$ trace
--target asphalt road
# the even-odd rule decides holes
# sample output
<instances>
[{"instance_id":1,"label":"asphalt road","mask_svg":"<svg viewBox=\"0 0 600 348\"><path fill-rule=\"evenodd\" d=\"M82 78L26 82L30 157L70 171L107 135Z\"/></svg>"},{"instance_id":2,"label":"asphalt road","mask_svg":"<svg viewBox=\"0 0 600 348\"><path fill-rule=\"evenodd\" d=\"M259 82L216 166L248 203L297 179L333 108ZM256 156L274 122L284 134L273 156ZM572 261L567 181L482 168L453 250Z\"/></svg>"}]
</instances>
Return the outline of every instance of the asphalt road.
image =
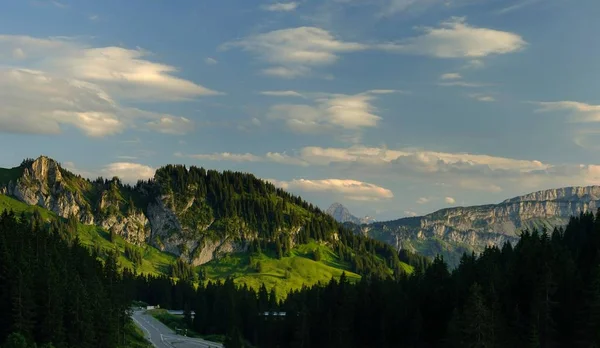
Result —
<instances>
[{"instance_id":1,"label":"asphalt road","mask_svg":"<svg viewBox=\"0 0 600 348\"><path fill-rule=\"evenodd\" d=\"M140 310L133 313L132 318L136 324L143 330L146 337L152 344L155 348L223 348L222 344L183 336L175 334L172 330L153 317Z\"/></svg>"}]
</instances>

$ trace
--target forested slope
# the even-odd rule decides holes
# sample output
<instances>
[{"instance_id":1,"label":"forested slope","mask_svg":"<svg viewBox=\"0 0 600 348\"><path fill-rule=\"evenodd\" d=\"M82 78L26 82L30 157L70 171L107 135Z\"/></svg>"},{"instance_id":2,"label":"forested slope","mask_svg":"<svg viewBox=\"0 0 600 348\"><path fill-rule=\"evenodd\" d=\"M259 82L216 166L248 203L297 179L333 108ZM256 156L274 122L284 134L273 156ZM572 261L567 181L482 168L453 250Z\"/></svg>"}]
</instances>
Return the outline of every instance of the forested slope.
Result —
<instances>
[{"instance_id":1,"label":"forested slope","mask_svg":"<svg viewBox=\"0 0 600 348\"><path fill-rule=\"evenodd\" d=\"M117 178L88 180L65 169L56 161L43 156L36 159L26 159L18 167L0 170L0 208L38 214L45 222L60 226L61 235L68 240L79 237L82 244L92 246L100 256L116 250L120 265L137 273L170 275L178 279L193 281L223 280L232 276L236 283L245 283L257 289L263 284L278 288L278 294L283 297L287 291L325 281L346 271L350 279L359 279L361 275L376 275L380 277L394 277L413 270L413 265L407 264L408 259L400 260L396 251L389 245L354 233L314 206L248 173L207 170L203 168L168 165L157 170L154 178L131 185L124 184Z\"/></svg>"}]
</instances>

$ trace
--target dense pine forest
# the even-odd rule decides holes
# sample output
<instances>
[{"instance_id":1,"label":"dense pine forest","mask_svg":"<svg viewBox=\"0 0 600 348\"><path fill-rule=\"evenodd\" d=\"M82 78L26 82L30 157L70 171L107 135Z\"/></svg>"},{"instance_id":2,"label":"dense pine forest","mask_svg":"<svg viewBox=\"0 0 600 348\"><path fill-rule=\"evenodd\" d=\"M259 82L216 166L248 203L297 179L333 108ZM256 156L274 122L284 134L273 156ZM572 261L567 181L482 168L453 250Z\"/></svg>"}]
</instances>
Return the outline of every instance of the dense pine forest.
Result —
<instances>
[{"instance_id":1,"label":"dense pine forest","mask_svg":"<svg viewBox=\"0 0 600 348\"><path fill-rule=\"evenodd\" d=\"M423 271L394 280L366 277L352 285L345 278L293 292L280 304L264 287L257 293L245 287L235 287L232 281L213 283L196 288L182 283L174 285L167 279L153 278L137 279L136 292L144 301L195 310L196 318L187 317L189 327L202 334L227 333L231 336L230 346L242 346L244 341L260 348L277 347L590 347L600 346L600 215L584 214L571 220L566 228L552 231L525 231L516 246L491 247L479 256L464 255L458 268L451 273L442 258L437 258ZM260 315L272 311L284 311L285 317Z\"/></svg>"},{"instance_id":2,"label":"dense pine forest","mask_svg":"<svg viewBox=\"0 0 600 348\"><path fill-rule=\"evenodd\" d=\"M76 238L68 242L63 236L66 229L57 230L55 225L49 226L37 216L18 216L6 211L0 215L0 342L4 342L11 335L5 347L34 347L34 342L43 347L119 347L125 344L125 328L131 325L127 312L132 299L126 295L122 274L118 271L115 254L106 255L103 262L87 248L81 246Z\"/></svg>"}]
</instances>

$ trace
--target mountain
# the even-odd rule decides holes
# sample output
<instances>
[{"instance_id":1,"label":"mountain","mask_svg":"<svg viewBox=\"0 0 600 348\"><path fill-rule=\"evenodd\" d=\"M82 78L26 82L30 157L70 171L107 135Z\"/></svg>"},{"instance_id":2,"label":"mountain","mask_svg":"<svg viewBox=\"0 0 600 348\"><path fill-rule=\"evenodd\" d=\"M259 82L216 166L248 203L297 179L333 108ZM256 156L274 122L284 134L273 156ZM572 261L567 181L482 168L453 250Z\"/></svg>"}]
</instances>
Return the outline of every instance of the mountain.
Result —
<instances>
[{"instance_id":1,"label":"mountain","mask_svg":"<svg viewBox=\"0 0 600 348\"><path fill-rule=\"evenodd\" d=\"M431 257L441 253L451 265L456 265L463 252L482 252L487 245L501 245L507 242L516 243L520 231L527 229L553 229L554 227L566 225L572 216L576 216L583 212L595 212L600 206L600 186L590 186L586 187L570 187L540 191L509 199L497 204L443 209L424 216L406 218L385 222L378 222L368 225L354 225L346 222L347 227L352 228L356 232L388 243L399 249L407 249Z\"/></svg>"},{"instance_id":2,"label":"mountain","mask_svg":"<svg viewBox=\"0 0 600 348\"><path fill-rule=\"evenodd\" d=\"M144 255L128 258L132 260L146 257L153 250L163 252L162 260L172 259L172 275L180 276L193 274L200 269L203 276L217 278L232 276L255 285L285 283L300 286L340 276L344 270L350 278L358 278L360 274L378 274L383 276L412 270L410 266L399 261L397 252L389 245L352 233L316 207L250 174L226 171L220 172L192 166L168 165L158 169L152 179L132 185L123 184L118 178L89 180L70 172L48 157L42 156L36 159L25 159L18 168L0 169L0 199L8 207L16 205L13 200L43 209L48 219L54 216L68 219L71 225L94 226L101 230L85 236L90 241L105 243L99 236L107 235L110 241L123 239L122 251L137 250ZM165 272L164 267L159 265L155 268Z\"/></svg>"},{"instance_id":3,"label":"mountain","mask_svg":"<svg viewBox=\"0 0 600 348\"><path fill-rule=\"evenodd\" d=\"M340 203L335 202L327 209L326 213L331 216L337 221L341 223L349 222L355 224L367 224L375 222L373 218L366 216L363 218L359 218L351 214L347 208Z\"/></svg>"}]
</instances>

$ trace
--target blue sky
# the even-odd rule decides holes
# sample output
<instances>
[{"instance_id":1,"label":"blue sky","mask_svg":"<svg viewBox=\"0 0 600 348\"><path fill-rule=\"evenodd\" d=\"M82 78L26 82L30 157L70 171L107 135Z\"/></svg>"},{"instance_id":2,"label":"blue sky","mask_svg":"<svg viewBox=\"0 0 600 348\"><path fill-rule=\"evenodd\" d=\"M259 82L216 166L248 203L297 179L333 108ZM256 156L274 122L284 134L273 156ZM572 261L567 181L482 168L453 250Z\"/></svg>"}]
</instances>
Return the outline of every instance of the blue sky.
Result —
<instances>
[{"instance_id":1,"label":"blue sky","mask_svg":"<svg viewBox=\"0 0 600 348\"><path fill-rule=\"evenodd\" d=\"M370 215L380 220L423 214L448 206L491 203L535 190L565 186L600 184L600 96L600 46L598 42L600 2L590 0L502 0L376 0L220 1L214 0L46 1L4 0L0 5L0 167L16 166L24 157L51 156L72 170L89 177L118 175L128 182L152 176L155 168L171 163L250 172L294 192L324 208L336 200L346 205L356 215Z\"/></svg>"}]
</instances>

